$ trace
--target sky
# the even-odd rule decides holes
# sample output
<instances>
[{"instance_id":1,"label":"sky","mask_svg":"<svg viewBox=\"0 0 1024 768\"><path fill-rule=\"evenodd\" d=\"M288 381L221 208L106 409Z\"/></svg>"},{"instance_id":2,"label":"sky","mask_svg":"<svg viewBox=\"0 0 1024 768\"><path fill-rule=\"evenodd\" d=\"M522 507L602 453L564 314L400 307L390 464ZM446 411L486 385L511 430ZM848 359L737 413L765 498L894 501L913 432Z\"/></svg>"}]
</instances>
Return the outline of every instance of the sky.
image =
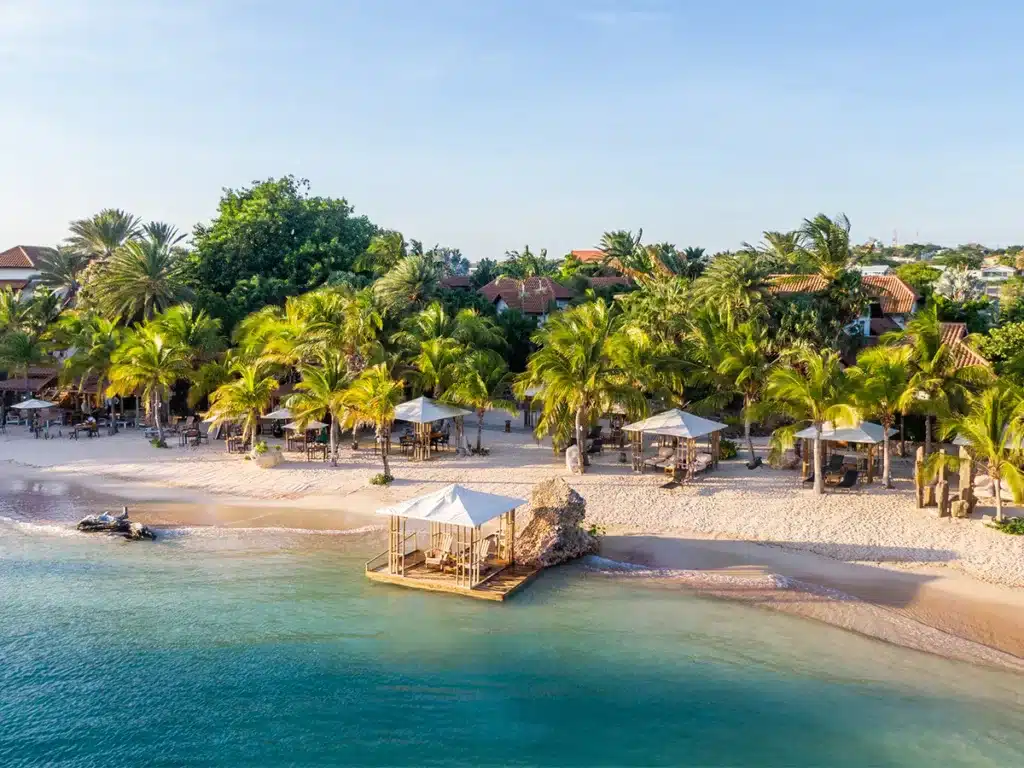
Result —
<instances>
[{"instance_id":1,"label":"sky","mask_svg":"<svg viewBox=\"0 0 1024 768\"><path fill-rule=\"evenodd\" d=\"M643 228L645 242L666 241L718 251L759 240L762 231L795 229L804 217L845 212L853 222L853 238L1000 245L1024 242L1024 57L1020 41L1024 4L992 1L875 2L619 0L0 0L0 250L15 244L53 245L66 235L68 222L114 206L188 230L213 218L222 189L290 173L310 180L313 194L344 198L375 223L424 242L458 247L469 259L494 258L526 244L554 255L597 245L604 230Z\"/></svg>"}]
</instances>

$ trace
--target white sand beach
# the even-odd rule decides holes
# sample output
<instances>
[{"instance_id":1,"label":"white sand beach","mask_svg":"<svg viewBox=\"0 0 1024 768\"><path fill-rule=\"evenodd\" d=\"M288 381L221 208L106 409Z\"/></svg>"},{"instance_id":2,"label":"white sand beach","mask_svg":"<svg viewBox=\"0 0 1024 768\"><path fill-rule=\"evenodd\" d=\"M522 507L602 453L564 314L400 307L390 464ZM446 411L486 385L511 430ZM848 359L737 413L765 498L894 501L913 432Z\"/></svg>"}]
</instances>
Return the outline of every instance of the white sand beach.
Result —
<instances>
[{"instance_id":1,"label":"white sand beach","mask_svg":"<svg viewBox=\"0 0 1024 768\"><path fill-rule=\"evenodd\" d=\"M607 449L585 476L567 474L562 458L517 425L510 434L500 429L505 414L490 414L483 436L490 456L457 458L448 452L429 462L413 462L396 451L391 458L396 482L386 489L369 485L368 479L381 470L380 459L368 449L354 452L343 442L338 468L291 453L281 466L265 470L235 454L227 454L222 443L180 449L172 435L169 450L155 449L135 431L91 439L35 439L13 426L0 440L0 462L9 462L8 469L139 495L148 499L206 499L207 518L183 521L172 508L149 517L150 522L330 529L342 529L379 522L366 516L378 507L455 482L490 492L525 497L536 482L559 474L586 498L588 520L606 530L603 556L664 569L753 569L856 597L923 624L1024 658L1024 628L1019 620L1024 602L1024 539L994 531L979 519L936 519L930 510L915 509L908 460L895 460L896 490L861 484L856 492L815 497L794 472L769 469L747 470L742 458L726 462L688 486L672 490L659 488L667 479L662 473L636 474L619 461L618 451ZM788 608L814 617L813 600Z\"/></svg>"}]
</instances>

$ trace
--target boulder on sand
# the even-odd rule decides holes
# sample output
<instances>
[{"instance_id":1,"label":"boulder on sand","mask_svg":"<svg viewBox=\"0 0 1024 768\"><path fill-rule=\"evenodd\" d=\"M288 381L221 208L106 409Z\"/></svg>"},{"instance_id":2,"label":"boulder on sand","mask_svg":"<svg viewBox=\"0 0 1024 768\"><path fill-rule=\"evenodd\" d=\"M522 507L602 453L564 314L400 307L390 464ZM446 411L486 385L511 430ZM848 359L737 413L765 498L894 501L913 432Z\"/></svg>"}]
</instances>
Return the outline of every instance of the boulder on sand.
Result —
<instances>
[{"instance_id":1,"label":"boulder on sand","mask_svg":"<svg viewBox=\"0 0 1024 768\"><path fill-rule=\"evenodd\" d=\"M146 526L140 523L129 521L127 507L124 507L121 515L114 516L108 513L104 513L97 515L88 515L79 522L77 526L78 530L85 532L100 532L121 535L130 540L153 539L157 538L154 532Z\"/></svg>"},{"instance_id":2,"label":"boulder on sand","mask_svg":"<svg viewBox=\"0 0 1024 768\"><path fill-rule=\"evenodd\" d=\"M597 537L583 528L586 501L561 478L552 478L536 485L531 492L529 500L519 513L527 518L516 539L516 561L524 564L543 567L556 565L597 551L599 543Z\"/></svg>"}]
</instances>

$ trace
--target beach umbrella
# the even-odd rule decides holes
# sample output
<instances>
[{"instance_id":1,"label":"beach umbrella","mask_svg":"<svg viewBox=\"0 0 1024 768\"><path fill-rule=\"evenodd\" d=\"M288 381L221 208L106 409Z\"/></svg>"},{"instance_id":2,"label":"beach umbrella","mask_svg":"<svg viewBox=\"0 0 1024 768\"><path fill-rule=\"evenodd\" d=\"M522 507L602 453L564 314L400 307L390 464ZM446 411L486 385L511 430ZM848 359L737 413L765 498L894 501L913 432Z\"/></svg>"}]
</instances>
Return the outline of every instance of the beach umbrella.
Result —
<instances>
[{"instance_id":1,"label":"beach umbrella","mask_svg":"<svg viewBox=\"0 0 1024 768\"><path fill-rule=\"evenodd\" d=\"M292 418L292 414L290 410L286 408L280 408L260 417L269 420L288 420Z\"/></svg>"},{"instance_id":2,"label":"beach umbrella","mask_svg":"<svg viewBox=\"0 0 1024 768\"><path fill-rule=\"evenodd\" d=\"M56 407L56 404L51 402L37 399L30 399L20 402L13 406L15 409L24 410L43 409Z\"/></svg>"},{"instance_id":3,"label":"beach umbrella","mask_svg":"<svg viewBox=\"0 0 1024 768\"><path fill-rule=\"evenodd\" d=\"M287 429L297 431L307 431L319 429L329 426L322 422L316 420L312 420L301 426L298 422L292 422L284 426L284 429Z\"/></svg>"},{"instance_id":4,"label":"beach umbrella","mask_svg":"<svg viewBox=\"0 0 1024 768\"><path fill-rule=\"evenodd\" d=\"M438 420L461 416L470 415L471 411L454 406L438 403L426 397L420 397L401 404L395 408L395 420L406 421L421 424L431 423Z\"/></svg>"}]
</instances>

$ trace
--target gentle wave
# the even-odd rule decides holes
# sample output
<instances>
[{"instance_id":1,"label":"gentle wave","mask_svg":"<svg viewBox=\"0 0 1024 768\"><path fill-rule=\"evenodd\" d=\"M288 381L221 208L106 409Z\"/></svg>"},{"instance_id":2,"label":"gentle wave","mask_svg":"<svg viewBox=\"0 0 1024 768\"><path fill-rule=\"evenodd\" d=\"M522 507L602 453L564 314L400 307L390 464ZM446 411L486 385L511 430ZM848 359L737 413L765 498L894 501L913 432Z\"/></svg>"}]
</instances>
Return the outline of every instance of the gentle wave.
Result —
<instances>
[{"instance_id":1,"label":"gentle wave","mask_svg":"<svg viewBox=\"0 0 1024 768\"><path fill-rule=\"evenodd\" d=\"M49 523L36 523L0 516L0 524L19 530L26 533L35 533L47 535L64 536L74 536L83 535L72 526Z\"/></svg>"},{"instance_id":2,"label":"gentle wave","mask_svg":"<svg viewBox=\"0 0 1024 768\"><path fill-rule=\"evenodd\" d=\"M368 525L350 529L315 529L280 527L187 526L162 528L158 526L153 526L162 537L221 537L227 534L235 533L244 534L282 534L339 536L354 535L383 531L386 527L379 525Z\"/></svg>"},{"instance_id":3,"label":"gentle wave","mask_svg":"<svg viewBox=\"0 0 1024 768\"><path fill-rule=\"evenodd\" d=\"M778 574L770 574L754 577L714 572L683 569L657 568L605 558L594 555L583 557L581 562L588 570L607 575L666 580L681 580L692 582L773 589L787 589L796 585L791 580Z\"/></svg>"}]
</instances>

